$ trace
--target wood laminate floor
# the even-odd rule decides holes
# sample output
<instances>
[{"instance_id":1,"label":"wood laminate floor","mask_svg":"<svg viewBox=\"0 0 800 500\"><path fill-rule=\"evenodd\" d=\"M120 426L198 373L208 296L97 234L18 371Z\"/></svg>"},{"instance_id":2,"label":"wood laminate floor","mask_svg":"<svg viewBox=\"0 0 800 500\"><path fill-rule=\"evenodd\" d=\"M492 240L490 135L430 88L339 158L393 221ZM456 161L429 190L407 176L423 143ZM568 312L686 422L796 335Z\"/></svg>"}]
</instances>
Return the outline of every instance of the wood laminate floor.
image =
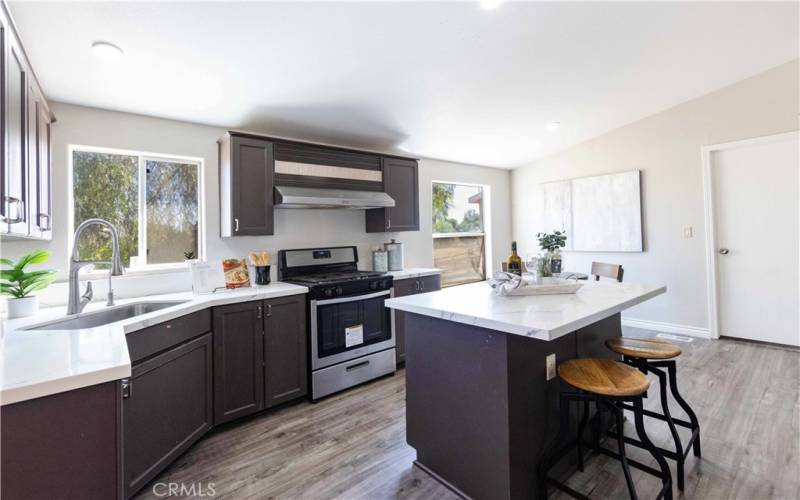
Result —
<instances>
[{"instance_id":1,"label":"wood laminate floor","mask_svg":"<svg viewBox=\"0 0 800 500\"><path fill-rule=\"evenodd\" d=\"M207 496L209 483L213 483L215 498L302 499L453 499L457 497L412 464L416 452L405 443L404 371L313 404L305 402L212 431L138 494L137 500L163 498L164 485L152 490L156 484L173 483L202 486ZM692 405L700 420L703 458L689 456L686 466L686 491L681 495L675 487L675 498L759 500L763 499L800 499L800 351L728 339L713 341L695 339L690 343L681 343L684 353L678 360L679 387L686 400ZM596 499L628 498L619 463L604 456L590 457L584 472L571 475L568 485ZM660 485L657 479L632 468L639 498L653 498ZM648 418L646 423L649 435L660 447L672 446L666 424ZM646 452L628 446L629 455L650 464L656 463ZM626 336L648 337L655 334L626 328ZM650 396L646 406L657 407L658 399ZM625 424L629 434L634 435L630 420ZM653 392L657 395L657 383L653 377ZM682 414L676 404L672 415ZM550 498L570 498L559 493Z\"/></svg>"}]
</instances>

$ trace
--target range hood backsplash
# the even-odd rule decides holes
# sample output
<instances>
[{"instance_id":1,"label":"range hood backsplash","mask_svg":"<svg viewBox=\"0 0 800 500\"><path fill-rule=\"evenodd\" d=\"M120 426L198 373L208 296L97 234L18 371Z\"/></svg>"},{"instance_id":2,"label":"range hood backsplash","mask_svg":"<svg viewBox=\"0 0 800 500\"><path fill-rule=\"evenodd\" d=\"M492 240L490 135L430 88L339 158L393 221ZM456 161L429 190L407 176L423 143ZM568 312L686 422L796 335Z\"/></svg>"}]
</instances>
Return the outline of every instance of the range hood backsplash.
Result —
<instances>
[{"instance_id":1,"label":"range hood backsplash","mask_svg":"<svg viewBox=\"0 0 800 500\"><path fill-rule=\"evenodd\" d=\"M332 208L361 210L379 208L389 208L395 206L395 200L385 192L342 189L285 186L275 186L275 208L323 208L328 209Z\"/></svg>"}]
</instances>

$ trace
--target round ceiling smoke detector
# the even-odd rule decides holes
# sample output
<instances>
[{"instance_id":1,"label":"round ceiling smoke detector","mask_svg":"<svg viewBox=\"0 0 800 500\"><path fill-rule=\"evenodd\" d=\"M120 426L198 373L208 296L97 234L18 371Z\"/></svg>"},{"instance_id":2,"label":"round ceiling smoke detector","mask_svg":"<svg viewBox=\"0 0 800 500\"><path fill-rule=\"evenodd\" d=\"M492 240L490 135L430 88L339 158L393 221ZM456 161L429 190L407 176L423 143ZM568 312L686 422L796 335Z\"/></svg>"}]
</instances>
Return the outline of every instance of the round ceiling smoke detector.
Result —
<instances>
[{"instance_id":1,"label":"round ceiling smoke detector","mask_svg":"<svg viewBox=\"0 0 800 500\"><path fill-rule=\"evenodd\" d=\"M124 54L121 48L111 43L103 41L95 41L91 47L93 55L98 59L104 61L112 61L119 60Z\"/></svg>"},{"instance_id":2,"label":"round ceiling smoke detector","mask_svg":"<svg viewBox=\"0 0 800 500\"><path fill-rule=\"evenodd\" d=\"M561 125L561 123L557 121L551 121L553 122L549 122L546 126L547 131L554 131L559 129Z\"/></svg>"}]
</instances>

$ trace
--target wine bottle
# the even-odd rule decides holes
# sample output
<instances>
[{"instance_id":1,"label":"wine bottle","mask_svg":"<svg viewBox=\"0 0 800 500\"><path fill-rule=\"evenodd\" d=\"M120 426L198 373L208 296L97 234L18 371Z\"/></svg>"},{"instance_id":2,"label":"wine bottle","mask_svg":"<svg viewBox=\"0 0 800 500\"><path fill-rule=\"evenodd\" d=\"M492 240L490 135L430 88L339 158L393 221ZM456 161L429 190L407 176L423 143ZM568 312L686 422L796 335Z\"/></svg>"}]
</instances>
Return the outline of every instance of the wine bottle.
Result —
<instances>
[{"instance_id":1,"label":"wine bottle","mask_svg":"<svg viewBox=\"0 0 800 500\"><path fill-rule=\"evenodd\" d=\"M507 264L507 268L508 272L522 276L522 260L517 253L517 242L513 240L512 245L512 254L508 258Z\"/></svg>"}]
</instances>

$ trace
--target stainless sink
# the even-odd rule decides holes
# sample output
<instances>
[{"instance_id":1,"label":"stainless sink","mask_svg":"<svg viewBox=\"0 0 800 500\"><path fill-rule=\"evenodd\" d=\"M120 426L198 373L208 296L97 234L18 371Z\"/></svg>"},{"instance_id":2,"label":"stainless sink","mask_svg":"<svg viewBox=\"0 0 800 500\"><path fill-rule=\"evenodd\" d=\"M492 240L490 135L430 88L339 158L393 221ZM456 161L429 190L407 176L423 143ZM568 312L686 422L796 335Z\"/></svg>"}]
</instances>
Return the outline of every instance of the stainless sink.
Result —
<instances>
[{"instance_id":1,"label":"stainless sink","mask_svg":"<svg viewBox=\"0 0 800 500\"><path fill-rule=\"evenodd\" d=\"M117 322L184 303L188 301L151 301L126 304L92 312L82 313L46 323L24 328L24 330L76 330L97 327Z\"/></svg>"}]
</instances>

